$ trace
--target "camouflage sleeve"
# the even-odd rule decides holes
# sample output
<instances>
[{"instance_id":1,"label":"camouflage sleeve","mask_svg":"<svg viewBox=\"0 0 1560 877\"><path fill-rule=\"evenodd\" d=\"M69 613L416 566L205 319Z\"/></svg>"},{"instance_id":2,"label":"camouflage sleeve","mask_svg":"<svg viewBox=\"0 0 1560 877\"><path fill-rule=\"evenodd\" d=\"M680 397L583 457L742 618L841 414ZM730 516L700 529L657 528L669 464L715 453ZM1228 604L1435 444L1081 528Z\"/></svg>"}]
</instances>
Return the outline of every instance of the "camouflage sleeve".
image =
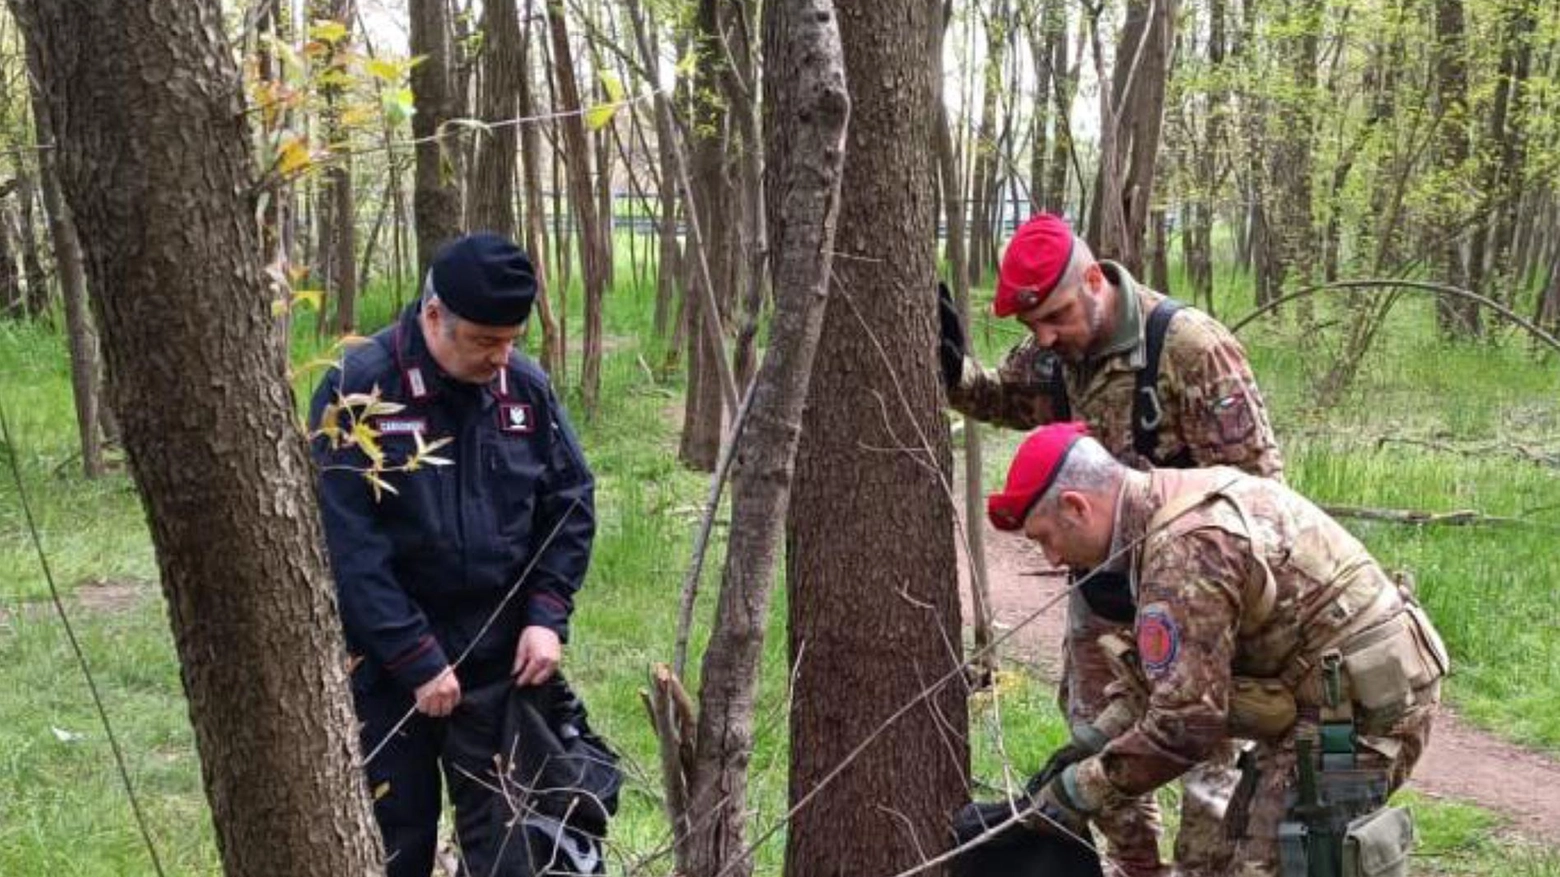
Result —
<instances>
[{"instance_id":1,"label":"camouflage sleeve","mask_svg":"<svg viewBox=\"0 0 1560 877\"><path fill-rule=\"evenodd\" d=\"M1283 462L1263 399L1242 346L1225 328L1205 318L1183 326L1172 326L1175 333L1165 342L1179 391L1178 419L1183 433L1182 438L1199 466L1229 465L1257 475L1283 481Z\"/></svg>"},{"instance_id":2,"label":"camouflage sleeve","mask_svg":"<svg viewBox=\"0 0 1560 877\"><path fill-rule=\"evenodd\" d=\"M1054 354L1035 345L1029 338L1011 349L997 369L988 371L972 357L966 357L960 384L948 392L951 407L976 420L1015 429L1031 429L1058 419L1054 403L1060 392L1065 399L1060 361Z\"/></svg>"},{"instance_id":3,"label":"camouflage sleeve","mask_svg":"<svg viewBox=\"0 0 1560 877\"><path fill-rule=\"evenodd\" d=\"M1139 606L1135 628L1139 658L1150 687L1147 711L1134 727L1110 742L1100 754L1080 765L1076 780L1084 800L1093 807L1107 807L1160 787L1205 759L1226 736L1227 703L1231 685L1231 669L1247 553L1242 539L1220 530L1202 529L1160 539L1148 548L1139 588Z\"/></svg>"}]
</instances>

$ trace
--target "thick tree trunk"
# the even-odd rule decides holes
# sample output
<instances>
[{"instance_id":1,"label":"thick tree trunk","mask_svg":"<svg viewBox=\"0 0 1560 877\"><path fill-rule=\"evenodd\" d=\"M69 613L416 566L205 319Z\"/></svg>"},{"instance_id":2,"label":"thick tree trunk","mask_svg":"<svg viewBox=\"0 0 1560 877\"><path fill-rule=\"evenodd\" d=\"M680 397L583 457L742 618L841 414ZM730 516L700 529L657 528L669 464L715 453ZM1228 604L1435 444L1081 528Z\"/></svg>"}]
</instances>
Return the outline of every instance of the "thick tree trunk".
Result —
<instances>
[{"instance_id":1,"label":"thick tree trunk","mask_svg":"<svg viewBox=\"0 0 1560 877\"><path fill-rule=\"evenodd\" d=\"M833 283L804 421L795 492L788 520L789 637L795 684L791 728L790 821L785 872L810 877L895 873L921 861L923 851L945 847L951 810L968 798L967 692L962 683L953 507L946 476L951 466L936 360L932 241L937 200L931 154L937 76L938 4L927 0L853 0L839 15L853 110Z\"/></svg>"},{"instance_id":2,"label":"thick tree trunk","mask_svg":"<svg viewBox=\"0 0 1560 877\"><path fill-rule=\"evenodd\" d=\"M553 68L558 98L557 110L571 115L559 121L563 136L562 154L566 165L571 206L577 221L579 248L585 292L585 324L581 384L582 400L587 411L593 413L597 405L600 391L602 348L602 314L606 282L605 254L591 182L590 147L583 120L578 114L581 104L574 72L573 58L562 0L546 0L546 14L551 39Z\"/></svg>"},{"instance_id":3,"label":"thick tree trunk","mask_svg":"<svg viewBox=\"0 0 1560 877\"><path fill-rule=\"evenodd\" d=\"M424 59L411 70L410 81L417 109L412 119L414 137L419 141L415 148L414 206L418 265L417 283L419 291L428 266L440 247L461 233L460 194L447 167L454 165L457 146L451 132L443 129L444 123L456 117L459 98L453 87L446 0L409 0L411 53Z\"/></svg>"},{"instance_id":4,"label":"thick tree trunk","mask_svg":"<svg viewBox=\"0 0 1560 877\"><path fill-rule=\"evenodd\" d=\"M771 204L777 246L773 280L777 298L769 346L753 388L746 426L733 440L742 444L732 477L732 526L714 628L704 659L690 812L694 826L687 871L691 877L746 877L753 868L743 844L754 705L775 570L788 504L803 416L828 295L849 102L832 0L796 0L765 5L764 30L767 58L764 83L769 135L769 188L780 195Z\"/></svg>"},{"instance_id":5,"label":"thick tree trunk","mask_svg":"<svg viewBox=\"0 0 1560 877\"><path fill-rule=\"evenodd\" d=\"M1055 5L1056 17L1051 34L1051 69L1055 82L1050 96L1055 126L1048 172L1046 210L1059 215L1066 213L1067 183L1073 150L1070 123L1071 106L1078 80L1077 61L1069 62L1067 7L1059 3Z\"/></svg>"},{"instance_id":6,"label":"thick tree trunk","mask_svg":"<svg viewBox=\"0 0 1560 877\"><path fill-rule=\"evenodd\" d=\"M478 113L481 118L492 123L519 117L519 97L526 71L522 64L521 35L516 0L484 0L480 27L483 35ZM468 207L470 216L468 227L474 230L485 229L513 239L516 234L514 182L518 126L505 124L477 139ZM532 248L528 248L534 257L540 255Z\"/></svg>"},{"instance_id":7,"label":"thick tree trunk","mask_svg":"<svg viewBox=\"0 0 1560 877\"><path fill-rule=\"evenodd\" d=\"M61 185L85 247L86 265L132 471L146 507L226 875L377 875L380 855L364 786L339 630L312 487L313 475L284 374L286 361L275 343L250 190L252 172L239 74L223 33L223 10L217 0L164 0L127 4L109 0L16 0L12 4L48 75L45 96L55 123Z\"/></svg>"}]
</instances>

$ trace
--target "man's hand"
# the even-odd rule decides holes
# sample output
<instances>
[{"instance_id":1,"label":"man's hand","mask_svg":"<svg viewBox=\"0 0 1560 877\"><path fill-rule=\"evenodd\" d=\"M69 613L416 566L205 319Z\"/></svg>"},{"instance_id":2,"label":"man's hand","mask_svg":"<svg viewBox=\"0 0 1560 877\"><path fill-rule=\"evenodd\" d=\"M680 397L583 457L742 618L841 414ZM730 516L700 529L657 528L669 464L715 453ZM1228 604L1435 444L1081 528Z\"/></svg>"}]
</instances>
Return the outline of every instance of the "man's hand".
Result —
<instances>
[{"instance_id":1,"label":"man's hand","mask_svg":"<svg viewBox=\"0 0 1560 877\"><path fill-rule=\"evenodd\" d=\"M1053 752L1045 765L1026 785L1026 790L1032 795L1060 776L1065 769L1095 754L1096 750L1075 739Z\"/></svg>"},{"instance_id":2,"label":"man's hand","mask_svg":"<svg viewBox=\"0 0 1560 877\"><path fill-rule=\"evenodd\" d=\"M517 646L512 675L517 686L539 685L550 679L560 663L562 652L562 645L557 633L550 628L532 625L523 629Z\"/></svg>"},{"instance_id":3,"label":"man's hand","mask_svg":"<svg viewBox=\"0 0 1560 877\"><path fill-rule=\"evenodd\" d=\"M940 328L939 359L941 374L945 388L952 389L960 383L963 370L963 361L966 355L967 347L961 321L950 290L946 284L938 282L938 305Z\"/></svg>"},{"instance_id":4,"label":"man's hand","mask_svg":"<svg viewBox=\"0 0 1560 877\"><path fill-rule=\"evenodd\" d=\"M443 717L449 715L460 702L462 695L460 684L452 668L447 668L438 675L415 689L415 708L420 712L431 717Z\"/></svg>"},{"instance_id":5,"label":"man's hand","mask_svg":"<svg viewBox=\"0 0 1560 877\"><path fill-rule=\"evenodd\" d=\"M1077 806L1068 790L1068 780L1073 769L1069 769L1050 780L1033 797L1036 812L1029 820L1031 826L1038 831L1055 834L1069 834L1081 838L1089 838L1088 813Z\"/></svg>"}]
</instances>

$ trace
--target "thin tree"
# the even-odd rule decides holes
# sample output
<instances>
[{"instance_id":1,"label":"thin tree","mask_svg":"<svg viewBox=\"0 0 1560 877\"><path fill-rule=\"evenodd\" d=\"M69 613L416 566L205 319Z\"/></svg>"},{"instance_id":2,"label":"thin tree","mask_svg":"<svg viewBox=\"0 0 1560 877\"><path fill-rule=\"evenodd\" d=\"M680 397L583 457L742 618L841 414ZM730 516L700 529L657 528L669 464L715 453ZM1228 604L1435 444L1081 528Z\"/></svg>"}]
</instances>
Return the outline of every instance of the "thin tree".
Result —
<instances>
[{"instance_id":1,"label":"thin tree","mask_svg":"<svg viewBox=\"0 0 1560 877\"><path fill-rule=\"evenodd\" d=\"M445 0L409 0L411 52L424 60L412 68L410 79L416 107L412 120L413 133L416 140L413 208L414 212L419 286L422 278L439 247L460 233L462 213L459 191L454 182L453 166L455 141L446 123L457 117L458 96L452 81L448 15Z\"/></svg>"},{"instance_id":2,"label":"thin tree","mask_svg":"<svg viewBox=\"0 0 1560 877\"><path fill-rule=\"evenodd\" d=\"M933 245L937 204L932 145L941 18L937 3L926 0L856 0L839 12L852 111L832 288L803 426L795 489L788 519L787 578L795 704L790 717L792 818L787 838L787 875L891 874L916 863L946 843L950 813L967 798L968 763L966 690L962 684L953 504L946 476L952 465L936 361Z\"/></svg>"},{"instance_id":3,"label":"thin tree","mask_svg":"<svg viewBox=\"0 0 1560 877\"><path fill-rule=\"evenodd\" d=\"M223 8L217 0L14 0L13 7L46 72L43 95L54 120L61 185L84 244L88 276L129 461L147 513L223 864L229 877L284 874L365 876L380 873L380 855L363 782L339 630L312 487L313 474L286 381L283 353L271 340L273 320L259 243L247 122L234 54L223 41Z\"/></svg>"}]
</instances>

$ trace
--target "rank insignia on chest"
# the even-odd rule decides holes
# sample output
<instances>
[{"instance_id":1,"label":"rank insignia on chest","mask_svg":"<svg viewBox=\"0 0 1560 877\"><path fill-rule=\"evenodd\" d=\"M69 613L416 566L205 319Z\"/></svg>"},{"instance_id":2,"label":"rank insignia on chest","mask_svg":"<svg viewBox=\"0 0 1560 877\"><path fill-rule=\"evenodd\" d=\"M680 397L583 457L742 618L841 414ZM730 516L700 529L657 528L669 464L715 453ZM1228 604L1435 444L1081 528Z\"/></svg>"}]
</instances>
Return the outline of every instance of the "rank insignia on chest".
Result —
<instances>
[{"instance_id":1,"label":"rank insignia on chest","mask_svg":"<svg viewBox=\"0 0 1560 877\"><path fill-rule=\"evenodd\" d=\"M534 416L530 405L522 403L505 403L500 406L500 425L502 430L507 433L518 434L532 434L535 430Z\"/></svg>"}]
</instances>

